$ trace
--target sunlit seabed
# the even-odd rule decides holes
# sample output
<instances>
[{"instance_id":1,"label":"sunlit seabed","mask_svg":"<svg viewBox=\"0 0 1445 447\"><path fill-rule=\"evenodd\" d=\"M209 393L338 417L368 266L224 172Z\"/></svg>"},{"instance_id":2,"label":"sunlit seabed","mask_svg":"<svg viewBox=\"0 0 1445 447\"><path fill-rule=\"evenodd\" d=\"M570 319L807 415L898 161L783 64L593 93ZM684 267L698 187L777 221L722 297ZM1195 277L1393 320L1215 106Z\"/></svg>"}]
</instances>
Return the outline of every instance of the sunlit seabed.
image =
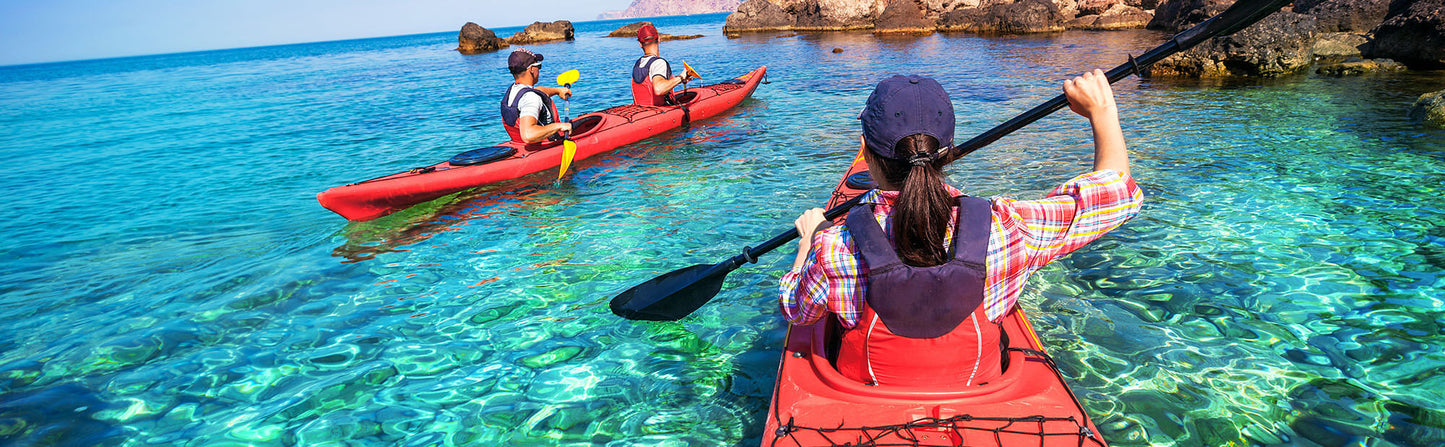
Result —
<instances>
[{"instance_id":1,"label":"sunlit seabed","mask_svg":"<svg viewBox=\"0 0 1445 447\"><path fill-rule=\"evenodd\" d=\"M504 53L459 57L453 33L0 69L0 187L9 191L0 293L0 443L24 445L188 445L757 444L784 334L773 293L791 257L777 254L729 276L724 292L689 319L668 323L624 322L606 310L610 297L659 273L696 263L712 263L786 229L800 209L820 205L857 149L857 113L875 81L894 73L921 73L938 78L953 95L961 137L971 136L1058 93L1060 79L1092 66L1111 66L1165 38L1149 31L996 38L951 35L880 39L865 33L718 36L722 15L659 19L665 32L708 37L665 43L664 55L690 62L710 83L767 64L771 82L730 113L577 163L573 175L558 184L546 173L454 195L376 221L348 224L315 203L316 191L425 164L505 138L493 110L505 83ZM1021 301L1085 405L1113 445L1353 444L1437 445L1445 441L1442 280L1445 276L1445 134L1407 121L1403 112L1418 94L1445 88L1440 73L1338 79L1304 75L1270 81L1125 80L1116 86L1138 180L1149 198L1142 214L1123 228L1037 273ZM1060 113L955 164L950 181L973 195L1035 197L1089 166L1089 134L1082 119ZM621 103L634 41L598 37L626 21L578 23L578 41L531 46L547 55L544 77L575 67L583 72L572 114Z\"/></svg>"}]
</instances>

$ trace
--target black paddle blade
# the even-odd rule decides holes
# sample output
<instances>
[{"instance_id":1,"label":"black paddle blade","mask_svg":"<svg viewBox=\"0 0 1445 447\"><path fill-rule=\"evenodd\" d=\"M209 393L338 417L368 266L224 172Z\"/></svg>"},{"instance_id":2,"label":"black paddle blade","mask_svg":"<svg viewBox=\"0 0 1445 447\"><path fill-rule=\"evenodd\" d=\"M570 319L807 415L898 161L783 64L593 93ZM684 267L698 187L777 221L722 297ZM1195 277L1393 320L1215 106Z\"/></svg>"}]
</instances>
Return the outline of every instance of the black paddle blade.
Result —
<instances>
[{"instance_id":1,"label":"black paddle blade","mask_svg":"<svg viewBox=\"0 0 1445 447\"><path fill-rule=\"evenodd\" d=\"M609 306L614 314L629 320L674 321L685 317L712 299L720 290L726 276L730 269L714 268L718 266L700 264L673 271L636 286L614 297Z\"/></svg>"}]
</instances>

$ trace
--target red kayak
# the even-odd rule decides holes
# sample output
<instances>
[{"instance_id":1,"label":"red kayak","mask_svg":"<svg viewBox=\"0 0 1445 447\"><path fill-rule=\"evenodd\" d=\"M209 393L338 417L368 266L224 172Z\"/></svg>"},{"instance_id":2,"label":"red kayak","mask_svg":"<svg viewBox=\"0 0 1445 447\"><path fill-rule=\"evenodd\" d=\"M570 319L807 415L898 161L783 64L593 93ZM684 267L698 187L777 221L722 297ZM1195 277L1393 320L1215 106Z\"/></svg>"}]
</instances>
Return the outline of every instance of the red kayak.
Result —
<instances>
[{"instance_id":1,"label":"red kayak","mask_svg":"<svg viewBox=\"0 0 1445 447\"><path fill-rule=\"evenodd\" d=\"M1017 307L1002 320L1010 347L1007 366L1001 377L983 385L933 388L868 385L843 377L832 364L830 345L836 347L840 333L835 318L828 317L816 324L790 327L762 441L763 446L884 445L971 446L990 445L1013 446L1102 446L1106 444L1044 350L1021 308ZM828 209L873 188L861 151L833 194Z\"/></svg>"},{"instance_id":2,"label":"red kayak","mask_svg":"<svg viewBox=\"0 0 1445 447\"><path fill-rule=\"evenodd\" d=\"M559 167L562 158L561 141L527 144L508 141L497 146L469 151L442 163L325 190L317 195L319 204L350 220L360 221L374 219L428 201L468 189ZM585 159L681 126L689 122L714 116L738 104L754 91L766 72L765 65L737 78L717 84L693 88L679 94L691 96L682 105L662 107L629 104L583 115L573 120L573 141L578 145L574 160Z\"/></svg>"}]
</instances>

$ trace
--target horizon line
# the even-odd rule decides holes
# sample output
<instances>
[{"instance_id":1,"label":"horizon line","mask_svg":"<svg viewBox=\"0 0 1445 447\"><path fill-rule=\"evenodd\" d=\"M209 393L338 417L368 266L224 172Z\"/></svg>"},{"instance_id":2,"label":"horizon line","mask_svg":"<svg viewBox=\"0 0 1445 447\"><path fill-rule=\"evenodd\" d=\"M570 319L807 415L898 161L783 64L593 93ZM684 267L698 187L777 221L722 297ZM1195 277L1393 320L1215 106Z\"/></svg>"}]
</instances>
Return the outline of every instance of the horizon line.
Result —
<instances>
[{"instance_id":1,"label":"horizon line","mask_svg":"<svg viewBox=\"0 0 1445 447\"><path fill-rule=\"evenodd\" d=\"M213 52L242 50L331 43L427 35L449 33L454 31L437 31L408 34L346 38L328 40L308 41L218 48L156 53L149 53L91 58L19 63L17 64L0 65L0 69L8 69L58 64L107 61L124 59L195 54ZM572 23L585 23L650 19L715 14L731 14L731 12L715 12L713 13L685 14L662 16L655 16L577 21ZM490 30L513 28L524 28L534 23L550 23L552 22L535 21L529 24L504 26L493 28L483 28Z\"/></svg>"}]
</instances>

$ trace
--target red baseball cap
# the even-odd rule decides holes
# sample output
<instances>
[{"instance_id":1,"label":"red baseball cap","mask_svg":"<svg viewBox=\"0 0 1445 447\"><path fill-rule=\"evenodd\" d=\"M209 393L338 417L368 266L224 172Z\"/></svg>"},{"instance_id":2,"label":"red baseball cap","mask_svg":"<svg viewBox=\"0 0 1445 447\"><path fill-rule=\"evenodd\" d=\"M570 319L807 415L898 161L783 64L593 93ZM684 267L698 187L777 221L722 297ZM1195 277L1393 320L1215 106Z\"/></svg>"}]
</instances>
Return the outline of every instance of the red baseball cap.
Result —
<instances>
[{"instance_id":1,"label":"red baseball cap","mask_svg":"<svg viewBox=\"0 0 1445 447\"><path fill-rule=\"evenodd\" d=\"M657 41L659 34L656 28L652 24L648 23L640 27L637 32L637 40L641 43L647 43L651 41Z\"/></svg>"}]
</instances>

